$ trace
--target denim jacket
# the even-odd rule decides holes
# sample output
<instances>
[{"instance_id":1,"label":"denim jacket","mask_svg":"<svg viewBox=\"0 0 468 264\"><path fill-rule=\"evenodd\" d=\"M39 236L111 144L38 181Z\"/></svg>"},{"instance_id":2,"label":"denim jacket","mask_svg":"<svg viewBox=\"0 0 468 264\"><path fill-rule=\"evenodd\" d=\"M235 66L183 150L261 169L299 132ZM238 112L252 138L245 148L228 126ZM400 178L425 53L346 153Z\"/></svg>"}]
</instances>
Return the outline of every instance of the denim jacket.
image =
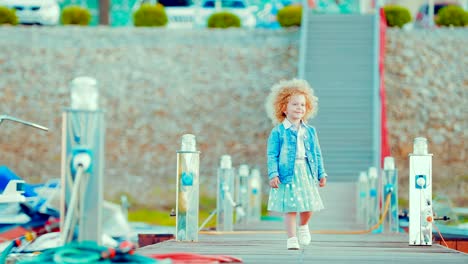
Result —
<instances>
[{"instance_id":1,"label":"denim jacket","mask_svg":"<svg viewBox=\"0 0 468 264\"><path fill-rule=\"evenodd\" d=\"M282 122L273 128L268 139L267 148L267 157L268 175L270 180L278 175L281 183L291 183L294 173L294 166L296 157L297 135L297 131L290 128L286 129ZM306 161L310 168L314 178L319 180L323 177L327 177L324 167L318 137L315 128L301 121L302 129L305 129L303 138L305 149Z\"/></svg>"}]
</instances>

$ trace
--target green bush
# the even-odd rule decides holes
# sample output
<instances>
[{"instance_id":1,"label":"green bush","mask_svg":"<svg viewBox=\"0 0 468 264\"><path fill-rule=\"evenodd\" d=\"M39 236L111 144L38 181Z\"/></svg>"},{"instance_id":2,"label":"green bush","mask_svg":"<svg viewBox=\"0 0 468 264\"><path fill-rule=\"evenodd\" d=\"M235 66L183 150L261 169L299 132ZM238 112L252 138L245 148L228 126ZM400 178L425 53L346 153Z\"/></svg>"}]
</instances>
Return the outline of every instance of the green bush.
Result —
<instances>
[{"instance_id":1,"label":"green bush","mask_svg":"<svg viewBox=\"0 0 468 264\"><path fill-rule=\"evenodd\" d=\"M449 6L444 7L438 12L436 21L435 21L437 25L442 26L448 26L463 27L468 25L468 12L467 12L462 8L458 6L453 5L449 5Z\"/></svg>"},{"instance_id":2,"label":"green bush","mask_svg":"<svg viewBox=\"0 0 468 264\"><path fill-rule=\"evenodd\" d=\"M17 18L15 10L8 8L9 7L0 6L0 25L5 24L15 25L18 24L18 18Z\"/></svg>"},{"instance_id":3,"label":"green bush","mask_svg":"<svg viewBox=\"0 0 468 264\"><path fill-rule=\"evenodd\" d=\"M91 20L91 14L89 10L83 7L75 5L69 5L71 6L67 6L62 10L61 17L61 23L64 25L80 25L84 26L89 25L89 24Z\"/></svg>"},{"instance_id":4,"label":"green bush","mask_svg":"<svg viewBox=\"0 0 468 264\"><path fill-rule=\"evenodd\" d=\"M208 28L222 28L237 27L241 27L241 22L240 18L236 15L232 13L224 11L222 12L213 13L208 19L207 24Z\"/></svg>"},{"instance_id":5,"label":"green bush","mask_svg":"<svg viewBox=\"0 0 468 264\"><path fill-rule=\"evenodd\" d=\"M279 10L277 15L277 19L280 25L283 27L301 26L302 12L302 6L298 5L289 5Z\"/></svg>"},{"instance_id":6,"label":"green bush","mask_svg":"<svg viewBox=\"0 0 468 264\"><path fill-rule=\"evenodd\" d=\"M133 22L135 26L140 27L147 27L164 26L169 22L164 8L165 7L160 4L153 5L149 4L142 4L138 10L133 13Z\"/></svg>"},{"instance_id":7,"label":"green bush","mask_svg":"<svg viewBox=\"0 0 468 264\"><path fill-rule=\"evenodd\" d=\"M393 5L389 5L384 7L384 11L387 23L388 26L393 27L399 27L401 28L406 24L412 20L410 12L407 8L400 6Z\"/></svg>"}]
</instances>

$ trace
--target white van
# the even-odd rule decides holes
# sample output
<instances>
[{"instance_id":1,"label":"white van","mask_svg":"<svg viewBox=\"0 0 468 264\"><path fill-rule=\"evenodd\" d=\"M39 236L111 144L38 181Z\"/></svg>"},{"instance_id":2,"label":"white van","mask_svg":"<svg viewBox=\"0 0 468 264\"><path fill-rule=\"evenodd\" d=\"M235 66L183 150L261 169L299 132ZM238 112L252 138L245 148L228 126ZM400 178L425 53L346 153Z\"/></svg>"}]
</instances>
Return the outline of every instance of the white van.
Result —
<instances>
[{"instance_id":1,"label":"white van","mask_svg":"<svg viewBox=\"0 0 468 264\"><path fill-rule=\"evenodd\" d=\"M236 14L241 20L242 27L253 28L256 26L256 18L255 13L259 8L255 6L249 6L246 0L196 0L198 5L192 0L137 0L133 9L133 13L144 3L149 3L153 4L158 3L162 4L165 8L166 14L168 18L167 28L192 28L197 27L202 28L207 26L207 20L211 14L221 11L227 11Z\"/></svg>"}]
</instances>

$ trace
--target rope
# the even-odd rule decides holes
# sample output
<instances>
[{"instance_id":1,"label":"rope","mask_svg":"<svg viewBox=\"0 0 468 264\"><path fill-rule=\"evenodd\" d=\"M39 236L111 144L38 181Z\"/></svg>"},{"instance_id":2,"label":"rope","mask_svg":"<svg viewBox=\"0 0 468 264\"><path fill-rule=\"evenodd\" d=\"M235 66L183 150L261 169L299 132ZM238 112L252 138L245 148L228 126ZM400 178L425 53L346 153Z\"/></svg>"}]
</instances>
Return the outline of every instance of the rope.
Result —
<instances>
[{"instance_id":1,"label":"rope","mask_svg":"<svg viewBox=\"0 0 468 264\"><path fill-rule=\"evenodd\" d=\"M217 212L217 209L213 210L210 214L205 220L199 228L199 231L201 231L205 226Z\"/></svg>"},{"instance_id":2,"label":"rope","mask_svg":"<svg viewBox=\"0 0 468 264\"><path fill-rule=\"evenodd\" d=\"M0 263L6 263L6 260L8 256L12 249L18 245L17 240L13 240L8 245L0 254Z\"/></svg>"},{"instance_id":3,"label":"rope","mask_svg":"<svg viewBox=\"0 0 468 264\"><path fill-rule=\"evenodd\" d=\"M99 261L101 257L100 257L99 253L80 250L73 248L65 248L56 252L53 256L53 261L57 263L90 263Z\"/></svg>"},{"instance_id":4,"label":"rope","mask_svg":"<svg viewBox=\"0 0 468 264\"><path fill-rule=\"evenodd\" d=\"M365 230L348 231L328 230L323 230L313 231L310 233L315 234L364 234L369 233L376 229L381 225L385 218L388 212L390 201L391 192L388 192L386 196L386 202L384 207L384 211L380 218L378 222L369 229Z\"/></svg>"},{"instance_id":5,"label":"rope","mask_svg":"<svg viewBox=\"0 0 468 264\"><path fill-rule=\"evenodd\" d=\"M95 241L84 241L82 242L70 243L64 246L55 248L49 249L36 256L29 259L25 259L17 262L19 264L59 263L70 264L101 263L157 263L154 259L139 255L134 255L135 249L133 243L129 249L129 243L124 241L116 248L108 248L103 246L99 246Z\"/></svg>"},{"instance_id":6,"label":"rope","mask_svg":"<svg viewBox=\"0 0 468 264\"><path fill-rule=\"evenodd\" d=\"M224 255L203 255L192 253L186 253L179 252L175 253L171 253L155 254L148 255L154 259L161 260L170 259L173 264L204 263L243 263L242 259L230 256Z\"/></svg>"},{"instance_id":7,"label":"rope","mask_svg":"<svg viewBox=\"0 0 468 264\"><path fill-rule=\"evenodd\" d=\"M367 230L346 231L336 230L319 230L310 232L313 234L364 234L369 233L376 229L380 226L387 215L390 203L390 198L391 192L389 192L386 197L386 202L384 207L384 211L379 220L374 226ZM279 231L273 230L275 231L202 231L198 233L202 234L213 235L236 234L262 234L260 233L269 234L282 234L286 231Z\"/></svg>"},{"instance_id":8,"label":"rope","mask_svg":"<svg viewBox=\"0 0 468 264\"><path fill-rule=\"evenodd\" d=\"M443 237L440 231L434 222L433 221L433 226L434 226L438 233L441 238L441 239L446 247L449 248L450 248Z\"/></svg>"}]
</instances>

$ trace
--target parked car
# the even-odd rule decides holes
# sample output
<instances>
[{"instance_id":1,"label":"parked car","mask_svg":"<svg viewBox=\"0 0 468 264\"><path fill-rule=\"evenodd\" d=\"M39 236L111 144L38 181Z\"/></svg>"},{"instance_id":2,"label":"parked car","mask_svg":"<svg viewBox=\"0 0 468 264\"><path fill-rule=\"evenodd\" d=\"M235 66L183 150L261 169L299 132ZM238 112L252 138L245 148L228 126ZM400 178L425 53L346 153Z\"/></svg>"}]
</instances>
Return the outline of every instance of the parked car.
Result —
<instances>
[{"instance_id":1,"label":"parked car","mask_svg":"<svg viewBox=\"0 0 468 264\"><path fill-rule=\"evenodd\" d=\"M415 22L415 26L418 27L426 28L431 26L429 15L429 5L427 4L423 4L420 8L416 16ZM434 3L434 21L437 17L437 15L441 9L447 6L452 5L458 5L457 3L453 2L442 2L438 3ZM431 25L435 25L435 21L434 23Z\"/></svg>"},{"instance_id":2,"label":"parked car","mask_svg":"<svg viewBox=\"0 0 468 264\"><path fill-rule=\"evenodd\" d=\"M236 14L241 20L242 27L254 28L256 24L256 20L255 13L258 8L255 6L249 6L245 0L202 0L199 6L195 4L193 0L137 0L132 9L134 13L143 3L150 3L152 4L159 3L164 6L168 20L167 28L182 28L205 27L207 26L207 21L210 15L219 11L227 11ZM219 8L215 7L216 1L220 4Z\"/></svg>"},{"instance_id":3,"label":"parked car","mask_svg":"<svg viewBox=\"0 0 468 264\"><path fill-rule=\"evenodd\" d=\"M195 6L192 0L159 0L157 1L165 7L166 14L168 18L168 28L192 28L194 20Z\"/></svg>"},{"instance_id":4,"label":"parked car","mask_svg":"<svg viewBox=\"0 0 468 264\"><path fill-rule=\"evenodd\" d=\"M0 0L0 6L6 6L16 10L16 14L18 18L19 23L24 24L54 25L58 24L60 16L60 8L56 0Z\"/></svg>"},{"instance_id":5,"label":"parked car","mask_svg":"<svg viewBox=\"0 0 468 264\"><path fill-rule=\"evenodd\" d=\"M208 18L214 13L221 11L226 11L232 13L236 15L240 18L242 27L250 28L254 28L256 25L256 18L255 13L259 8L255 6L249 6L246 0L219 0L219 8L216 4L216 0L202 0L200 7L196 16L195 24L199 27L206 27Z\"/></svg>"}]
</instances>

